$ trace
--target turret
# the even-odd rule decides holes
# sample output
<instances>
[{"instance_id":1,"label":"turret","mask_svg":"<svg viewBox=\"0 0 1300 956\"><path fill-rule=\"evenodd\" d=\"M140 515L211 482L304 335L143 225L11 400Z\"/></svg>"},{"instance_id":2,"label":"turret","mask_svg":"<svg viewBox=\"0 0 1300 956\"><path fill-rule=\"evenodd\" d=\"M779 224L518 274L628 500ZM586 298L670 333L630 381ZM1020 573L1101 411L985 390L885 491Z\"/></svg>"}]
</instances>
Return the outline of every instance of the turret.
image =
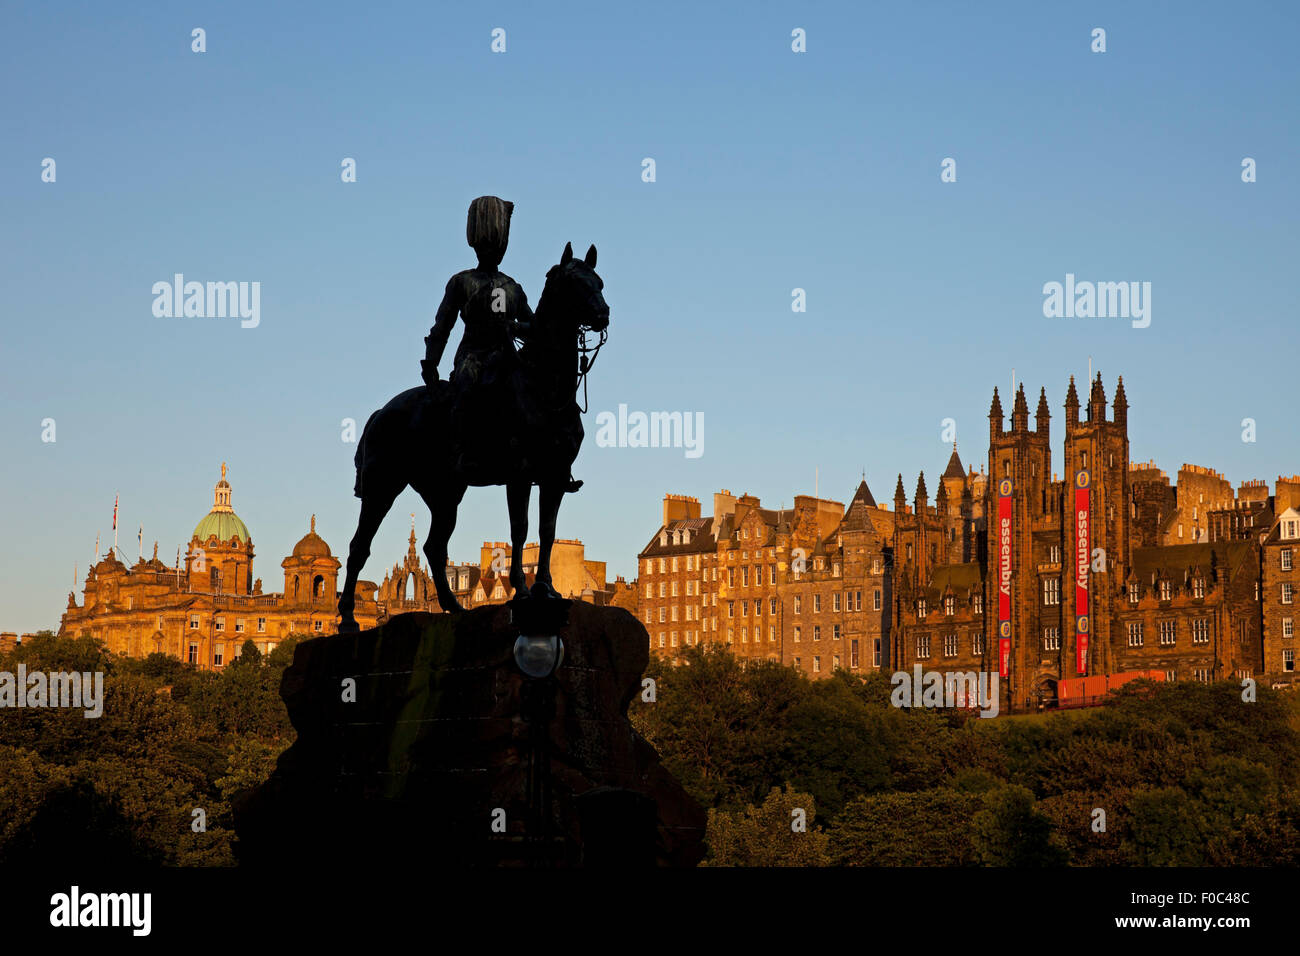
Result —
<instances>
[{"instance_id":1,"label":"turret","mask_svg":"<svg viewBox=\"0 0 1300 956\"><path fill-rule=\"evenodd\" d=\"M1098 373L1091 387L1088 414L1090 423L1101 423L1106 421L1106 401L1100 373Z\"/></svg>"},{"instance_id":2,"label":"turret","mask_svg":"<svg viewBox=\"0 0 1300 956\"><path fill-rule=\"evenodd\" d=\"M1012 432L1023 432L1028 430L1028 420L1029 416L1023 383L1022 382L1014 398L1012 417Z\"/></svg>"},{"instance_id":3,"label":"turret","mask_svg":"<svg viewBox=\"0 0 1300 956\"><path fill-rule=\"evenodd\" d=\"M1045 393L1045 388L1040 388L1040 398L1036 412L1036 432L1045 438L1050 436L1050 412Z\"/></svg>"},{"instance_id":4,"label":"turret","mask_svg":"<svg viewBox=\"0 0 1300 956\"><path fill-rule=\"evenodd\" d=\"M901 472L898 477L894 495L895 511L897 515L901 515L905 512L906 506L906 500L904 487L902 481Z\"/></svg>"},{"instance_id":5,"label":"turret","mask_svg":"<svg viewBox=\"0 0 1300 956\"><path fill-rule=\"evenodd\" d=\"M1128 405L1124 388L1122 376L1119 376L1113 406L1113 417L1116 424L1122 426L1126 431Z\"/></svg>"},{"instance_id":6,"label":"turret","mask_svg":"<svg viewBox=\"0 0 1300 956\"><path fill-rule=\"evenodd\" d=\"M989 412L990 426L990 440L1000 437L1003 433L1003 421L1004 415L996 385L995 387Z\"/></svg>"},{"instance_id":7,"label":"turret","mask_svg":"<svg viewBox=\"0 0 1300 956\"><path fill-rule=\"evenodd\" d=\"M922 470L919 475L914 500L914 507L917 514L924 514L928 503L928 495L924 479L924 474Z\"/></svg>"},{"instance_id":8,"label":"turret","mask_svg":"<svg viewBox=\"0 0 1300 956\"><path fill-rule=\"evenodd\" d=\"M1079 424L1079 413L1080 405L1073 375L1070 380L1065 404L1066 414L1067 431L1075 426Z\"/></svg>"}]
</instances>

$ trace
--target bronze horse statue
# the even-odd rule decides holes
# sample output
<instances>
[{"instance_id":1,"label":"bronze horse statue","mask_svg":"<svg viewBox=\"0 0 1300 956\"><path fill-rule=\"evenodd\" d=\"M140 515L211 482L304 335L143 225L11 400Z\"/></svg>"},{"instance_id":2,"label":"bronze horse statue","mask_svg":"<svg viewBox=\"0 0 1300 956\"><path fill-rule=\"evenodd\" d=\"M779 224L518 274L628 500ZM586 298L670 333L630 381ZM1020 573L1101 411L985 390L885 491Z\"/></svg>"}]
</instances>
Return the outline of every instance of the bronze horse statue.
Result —
<instances>
[{"instance_id":1,"label":"bronze horse statue","mask_svg":"<svg viewBox=\"0 0 1300 956\"><path fill-rule=\"evenodd\" d=\"M356 585L377 530L399 494L409 486L419 494L431 511L431 530L423 549L433 575L439 606L448 613L463 610L446 579L448 543L456 523L457 509L469 486L506 485L512 545L509 579L517 599L527 593L522 554L528 531L528 513L532 484L539 487L540 552L531 597L556 598L549 567L559 506L566 491L576 489L570 474L584 435L576 393L590 366L585 332L605 333L610 316L595 269L597 253L593 244L581 261L567 243L561 261L550 269L512 375L513 416L508 415L490 439L506 452L511 464L467 479L458 469L447 437L456 434L450 383L438 381L401 392L368 418L354 458L358 474L353 492L362 500L358 526L350 545L345 580L338 606L341 633L359 630L354 615Z\"/></svg>"}]
</instances>

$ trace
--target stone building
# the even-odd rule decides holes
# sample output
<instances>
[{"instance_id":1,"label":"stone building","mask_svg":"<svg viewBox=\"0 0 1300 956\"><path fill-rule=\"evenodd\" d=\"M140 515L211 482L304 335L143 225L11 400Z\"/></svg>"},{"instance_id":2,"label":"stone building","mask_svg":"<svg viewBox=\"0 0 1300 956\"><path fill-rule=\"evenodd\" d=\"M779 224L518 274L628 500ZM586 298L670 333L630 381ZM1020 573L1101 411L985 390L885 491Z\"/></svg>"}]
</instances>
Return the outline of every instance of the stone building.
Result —
<instances>
[{"instance_id":1,"label":"stone building","mask_svg":"<svg viewBox=\"0 0 1300 956\"><path fill-rule=\"evenodd\" d=\"M205 669L219 669L236 657L245 641L251 640L265 654L290 634L309 635L333 632L337 619L337 574L340 564L316 530L313 515L308 532L283 561L284 592L264 593L261 579L254 576L254 546L249 530L233 509L224 463L210 511L197 523L182 560L171 569L158 559L156 543L152 558L128 567L111 550L87 571L81 605L72 591L58 631L63 636L92 636L104 641L110 651L140 657L159 651ZM374 627L380 616L372 582L358 582L356 616L362 627Z\"/></svg>"},{"instance_id":2,"label":"stone building","mask_svg":"<svg viewBox=\"0 0 1300 956\"><path fill-rule=\"evenodd\" d=\"M1051 411L1042 388L1032 423L1023 384L1015 396L1008 427L996 388L991 405L987 473L964 469L955 447L931 503L924 473L919 476L910 506L899 474L892 511L876 504L863 481L849 506L798 496L791 511L763 509L752 496L715 495L713 517L701 517L698 499L668 494L661 527L639 555L638 608L655 652L671 656L682 644L725 643L742 658L776 660L818 677L842 668L852 671L926 669L998 671L1004 711L1030 710L1055 701L1062 679L1158 669L1170 680L1260 679L1289 684L1295 672L1292 561L1300 542L1300 476L1278 479L1272 495L1263 481L1245 481L1236 492L1217 471L1184 463L1174 485L1154 463L1131 462L1127 398L1121 377L1110 404L1098 374L1083 404L1072 378L1067 388L1060 474L1053 470Z\"/></svg>"},{"instance_id":3,"label":"stone building","mask_svg":"<svg viewBox=\"0 0 1300 956\"><path fill-rule=\"evenodd\" d=\"M110 651L139 657L160 651L204 669L220 669L237 656L245 641L251 640L265 654L290 635L311 636L335 632L336 626L340 561L316 531L313 515L308 530L282 562L283 592L266 593L254 572L255 552L251 533L233 509L224 463L210 511L197 524L183 555L171 569L158 559L156 543L152 557L128 568L112 550L88 569L81 604L71 591L58 632L65 636L91 636L103 640ZM365 580L357 582L355 616L362 629L373 627L399 612L439 610L428 568L421 564L413 528L406 556L387 573L381 585ZM605 562L587 560L582 541L556 540L551 569L557 589L565 596L598 604L628 602L632 588L619 577L612 585L605 582ZM510 545L485 543L480 564L450 564L444 571L464 607L503 602L513 596L505 575L509 563ZM534 578L538 545L527 545L524 558L530 586Z\"/></svg>"}]
</instances>

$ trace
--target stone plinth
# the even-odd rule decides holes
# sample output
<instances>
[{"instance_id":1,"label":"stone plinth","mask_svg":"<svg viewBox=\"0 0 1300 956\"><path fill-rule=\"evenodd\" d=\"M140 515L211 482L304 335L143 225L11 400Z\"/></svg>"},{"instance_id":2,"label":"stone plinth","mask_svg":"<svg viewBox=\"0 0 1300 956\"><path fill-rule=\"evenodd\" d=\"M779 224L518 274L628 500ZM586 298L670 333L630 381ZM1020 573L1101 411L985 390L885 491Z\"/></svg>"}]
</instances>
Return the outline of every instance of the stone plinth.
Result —
<instances>
[{"instance_id":1,"label":"stone plinth","mask_svg":"<svg viewBox=\"0 0 1300 956\"><path fill-rule=\"evenodd\" d=\"M522 712L528 681L515 666L512 649L517 635L508 606L487 606L456 615L419 613L399 615L375 630L318 638L299 644L280 691L298 736L267 783L235 800L240 863L332 866L383 865L396 860L414 866L449 867L546 864L562 866L693 865L702 857L705 814L661 765L654 749L633 730L626 713L648 661L648 636L626 610L574 602L562 631L566 655L555 677L554 712L547 726L551 803L548 826L529 809L528 770L533 737Z\"/></svg>"}]
</instances>

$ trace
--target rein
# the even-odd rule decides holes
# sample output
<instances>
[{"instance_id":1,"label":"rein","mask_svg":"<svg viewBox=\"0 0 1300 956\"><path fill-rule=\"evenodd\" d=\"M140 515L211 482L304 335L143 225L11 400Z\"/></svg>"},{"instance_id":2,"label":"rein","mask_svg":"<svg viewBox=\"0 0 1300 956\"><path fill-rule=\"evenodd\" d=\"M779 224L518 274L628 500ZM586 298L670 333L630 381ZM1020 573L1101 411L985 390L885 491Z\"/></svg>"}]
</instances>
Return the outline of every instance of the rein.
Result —
<instances>
[{"instance_id":1,"label":"rein","mask_svg":"<svg viewBox=\"0 0 1300 956\"><path fill-rule=\"evenodd\" d=\"M599 340L594 347L589 346L586 337L589 328L585 326L578 326L578 351L580 355L578 379L575 385L575 397L578 385L582 387L583 395L583 402L581 408L583 414L587 414L589 403L587 388L587 381L589 372L594 365L600 350L607 341L608 333L607 327L599 332Z\"/></svg>"}]
</instances>

